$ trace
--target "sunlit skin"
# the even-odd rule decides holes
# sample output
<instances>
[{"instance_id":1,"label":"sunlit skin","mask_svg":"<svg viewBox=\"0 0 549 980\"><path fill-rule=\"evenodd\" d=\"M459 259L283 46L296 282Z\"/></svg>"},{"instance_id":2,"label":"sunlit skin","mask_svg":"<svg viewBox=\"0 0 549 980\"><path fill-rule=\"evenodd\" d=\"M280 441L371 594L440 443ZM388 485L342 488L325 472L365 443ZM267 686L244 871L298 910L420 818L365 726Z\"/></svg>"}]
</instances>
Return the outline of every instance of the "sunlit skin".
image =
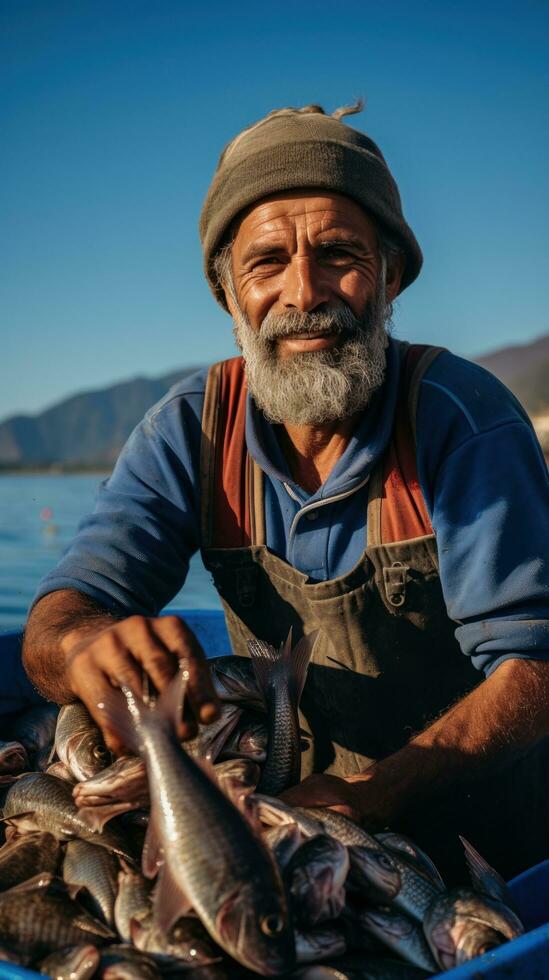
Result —
<instances>
[{"instance_id":1,"label":"sunlit skin","mask_svg":"<svg viewBox=\"0 0 549 980\"><path fill-rule=\"evenodd\" d=\"M375 294L380 265L377 231L374 223L361 206L348 197L335 193L297 191L274 195L247 209L239 224L232 249L233 273L237 301L254 330L260 331L262 322L268 313L281 314L294 310L309 312L322 309L327 305L345 305L359 317ZM285 425L281 441L294 479L312 493L326 480L334 465L344 452L357 421L355 416L316 426ZM338 342L338 335L284 337L278 342L277 355L283 359L297 353L333 348ZM392 265L386 288L388 300L392 300L399 290L403 264L397 261ZM226 295L227 302L232 315L237 313L231 297Z\"/></svg>"}]
</instances>

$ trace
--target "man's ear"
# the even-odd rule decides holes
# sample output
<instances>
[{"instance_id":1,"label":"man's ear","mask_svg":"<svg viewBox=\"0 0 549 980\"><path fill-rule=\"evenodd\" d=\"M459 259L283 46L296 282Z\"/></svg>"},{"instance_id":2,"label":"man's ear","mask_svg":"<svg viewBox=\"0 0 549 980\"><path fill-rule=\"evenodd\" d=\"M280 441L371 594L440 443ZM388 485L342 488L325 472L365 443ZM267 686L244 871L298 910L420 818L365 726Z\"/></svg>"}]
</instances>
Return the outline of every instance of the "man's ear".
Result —
<instances>
[{"instance_id":1,"label":"man's ear","mask_svg":"<svg viewBox=\"0 0 549 980\"><path fill-rule=\"evenodd\" d=\"M389 302L393 301L399 293L403 274L405 267L405 261L404 252L400 252L389 255L387 263L386 282L386 297Z\"/></svg>"}]
</instances>

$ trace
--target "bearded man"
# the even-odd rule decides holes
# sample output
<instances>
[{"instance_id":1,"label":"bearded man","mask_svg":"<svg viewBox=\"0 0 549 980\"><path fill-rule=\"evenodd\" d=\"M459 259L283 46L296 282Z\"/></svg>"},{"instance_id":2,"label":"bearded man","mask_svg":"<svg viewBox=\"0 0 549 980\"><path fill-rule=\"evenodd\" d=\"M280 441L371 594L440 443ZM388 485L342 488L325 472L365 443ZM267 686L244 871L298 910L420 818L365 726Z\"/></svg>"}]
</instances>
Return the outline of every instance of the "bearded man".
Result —
<instances>
[{"instance_id":1,"label":"bearded man","mask_svg":"<svg viewBox=\"0 0 549 980\"><path fill-rule=\"evenodd\" d=\"M161 691L173 674L177 656L189 659L189 701L194 713L181 730L185 737L219 711L202 652L190 630L177 618L157 615L184 582L190 557L199 548L223 602L234 652L245 656L250 635L278 645L292 626L295 638L319 630L302 703L304 738L301 784L286 793L289 802L335 806L372 826L389 824L412 832L451 876L463 878L456 833L466 834L507 876L547 856L547 742L549 711L547 548L547 470L529 420L516 400L486 371L443 350L395 341L388 332L392 301L419 275L422 253L402 213L398 190L378 146L342 121L349 109L326 115L320 106L275 111L235 138L221 156L200 220L206 274L216 298L231 314L242 355L183 381L149 412L130 438L71 549L41 586L27 627L24 660L29 676L46 696L60 702L82 699L116 751L122 747L117 732L107 727L98 706L112 685L140 685L142 667Z\"/></svg>"}]
</instances>

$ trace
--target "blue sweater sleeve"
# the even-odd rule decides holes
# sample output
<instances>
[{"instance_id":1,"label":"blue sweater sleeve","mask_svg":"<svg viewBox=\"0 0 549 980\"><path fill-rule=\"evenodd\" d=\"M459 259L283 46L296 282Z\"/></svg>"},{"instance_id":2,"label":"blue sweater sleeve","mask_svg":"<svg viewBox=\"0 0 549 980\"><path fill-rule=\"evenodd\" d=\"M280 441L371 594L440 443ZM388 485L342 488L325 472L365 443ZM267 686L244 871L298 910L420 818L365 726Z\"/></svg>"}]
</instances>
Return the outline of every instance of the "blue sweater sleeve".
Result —
<instances>
[{"instance_id":1,"label":"blue sweater sleeve","mask_svg":"<svg viewBox=\"0 0 549 980\"><path fill-rule=\"evenodd\" d=\"M41 581L34 603L51 591L73 588L89 596L107 608L126 614L155 615L180 589L186 578L190 558L199 546L198 489L196 485L200 440L200 419L203 391L198 385L198 391L183 394L174 390L147 414L131 435L122 451L110 478L101 484L93 513L82 521L75 539L57 567Z\"/></svg>"},{"instance_id":2,"label":"blue sweater sleeve","mask_svg":"<svg viewBox=\"0 0 549 980\"><path fill-rule=\"evenodd\" d=\"M417 419L419 476L436 535L442 587L449 616L457 623L456 636L464 653L487 675L507 658L549 659L549 482L546 464L530 422L516 399L486 370L446 353L436 360L422 383Z\"/></svg>"}]
</instances>

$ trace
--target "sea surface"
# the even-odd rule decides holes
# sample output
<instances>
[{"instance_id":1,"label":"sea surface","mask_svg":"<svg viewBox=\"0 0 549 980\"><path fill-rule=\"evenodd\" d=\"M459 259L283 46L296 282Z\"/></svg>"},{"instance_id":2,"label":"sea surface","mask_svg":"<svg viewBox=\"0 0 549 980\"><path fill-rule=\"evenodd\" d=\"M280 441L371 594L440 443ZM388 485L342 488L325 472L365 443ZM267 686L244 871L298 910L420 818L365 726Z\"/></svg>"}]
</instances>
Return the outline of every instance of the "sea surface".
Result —
<instances>
[{"instance_id":1,"label":"sea surface","mask_svg":"<svg viewBox=\"0 0 549 980\"><path fill-rule=\"evenodd\" d=\"M0 631L21 628L25 623L29 607L41 578L54 567L69 545L80 521L93 508L95 493L104 476L87 474L39 475L0 475ZM192 559L188 578L183 588L169 606L181 608L219 608L220 604L209 575L203 567L198 554Z\"/></svg>"}]
</instances>

